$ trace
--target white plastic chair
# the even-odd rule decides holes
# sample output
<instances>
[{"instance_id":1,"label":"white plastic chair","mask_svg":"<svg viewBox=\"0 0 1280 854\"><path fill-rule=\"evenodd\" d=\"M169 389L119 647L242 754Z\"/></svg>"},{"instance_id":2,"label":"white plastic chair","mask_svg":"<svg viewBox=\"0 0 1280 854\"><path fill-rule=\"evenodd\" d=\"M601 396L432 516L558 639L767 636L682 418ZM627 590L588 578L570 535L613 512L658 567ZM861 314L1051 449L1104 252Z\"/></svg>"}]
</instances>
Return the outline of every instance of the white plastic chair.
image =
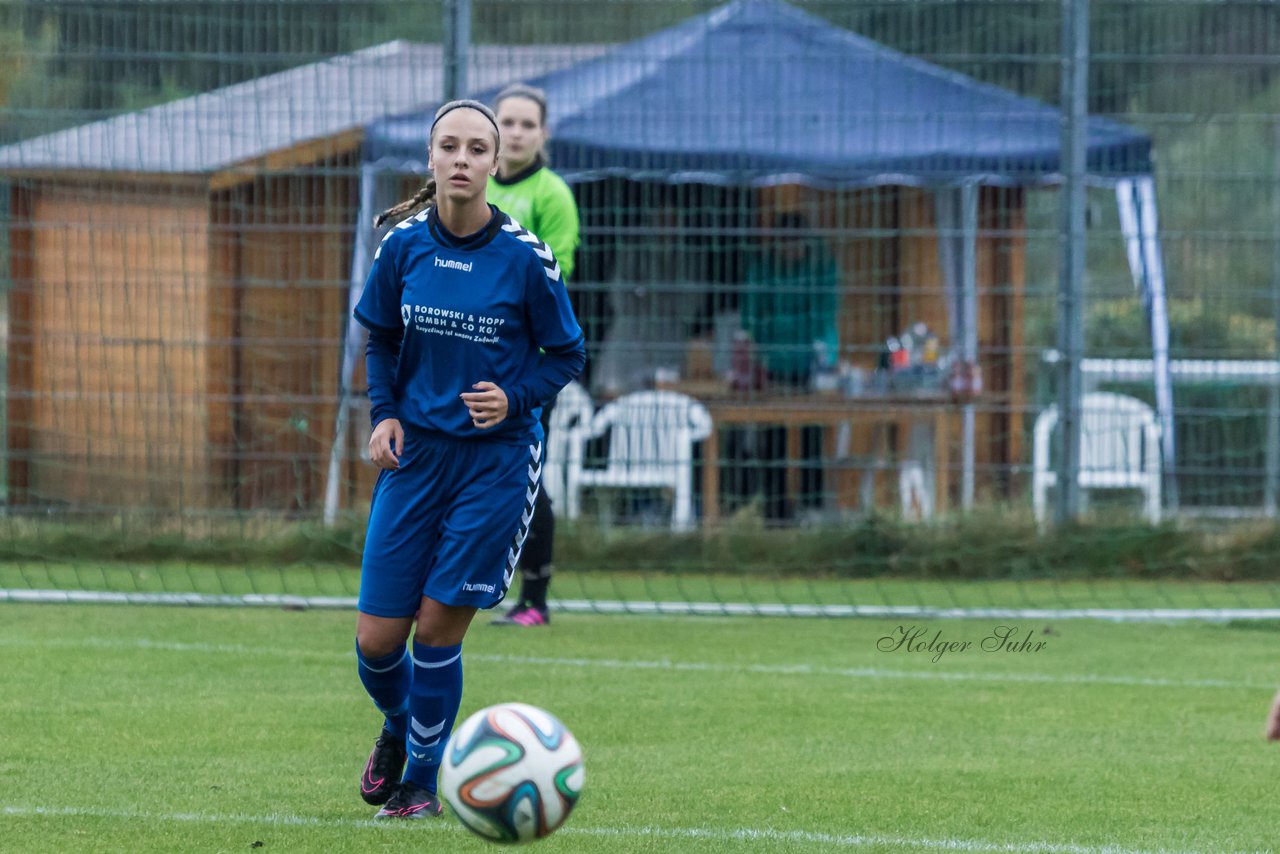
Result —
<instances>
[{"instance_id":1,"label":"white plastic chair","mask_svg":"<svg viewBox=\"0 0 1280 854\"><path fill-rule=\"evenodd\" d=\"M1137 399L1109 392L1093 392L1083 396L1081 408L1081 459L1078 483L1082 489L1140 489L1144 499L1144 515L1153 524L1159 522L1161 514L1161 481L1160 428L1152 407ZM1049 489L1058 483L1057 473L1050 467L1051 436L1059 420L1057 406L1050 406L1037 417L1034 428L1033 469L1033 502L1036 519L1042 523L1047 515L1047 498Z\"/></svg>"},{"instance_id":2,"label":"white plastic chair","mask_svg":"<svg viewBox=\"0 0 1280 854\"><path fill-rule=\"evenodd\" d=\"M600 409L591 420L587 438L597 438L609 433L607 465L600 469L583 468L581 457L568 459L566 472L567 518L575 519L581 515L581 491L588 487L632 488L667 488L672 490L672 529L684 531L693 528L693 444L710 436L712 420L705 406L693 398L674 391L639 391L622 396Z\"/></svg>"},{"instance_id":3,"label":"white plastic chair","mask_svg":"<svg viewBox=\"0 0 1280 854\"><path fill-rule=\"evenodd\" d=\"M549 420L545 442L544 464L542 486L553 503L560 504L566 495L566 472L575 467L581 469L587 435L595 408L591 397L584 387L574 380L564 387L559 394Z\"/></svg>"}]
</instances>

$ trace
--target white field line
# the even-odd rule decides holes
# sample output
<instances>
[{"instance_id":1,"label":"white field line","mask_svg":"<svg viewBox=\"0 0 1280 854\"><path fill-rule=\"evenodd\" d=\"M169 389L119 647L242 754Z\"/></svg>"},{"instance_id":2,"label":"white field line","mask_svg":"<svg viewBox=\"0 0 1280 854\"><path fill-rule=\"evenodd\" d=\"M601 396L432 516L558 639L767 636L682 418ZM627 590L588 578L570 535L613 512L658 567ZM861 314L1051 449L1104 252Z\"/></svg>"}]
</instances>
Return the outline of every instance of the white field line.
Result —
<instances>
[{"instance_id":1,"label":"white field line","mask_svg":"<svg viewBox=\"0 0 1280 854\"><path fill-rule=\"evenodd\" d=\"M693 602L555 599L552 604L554 611L568 613L692 616L852 617L886 617L948 619L1037 619L1052 620L1085 619L1121 622L1153 622L1255 620L1280 620L1280 608L1045 608L843 605L724 602ZM296 596L283 594L220 595L189 593L157 593L8 589L0 588L0 603L67 604L115 604L223 607L262 607L304 609L354 610L358 601L353 597Z\"/></svg>"},{"instance_id":2,"label":"white field line","mask_svg":"<svg viewBox=\"0 0 1280 854\"><path fill-rule=\"evenodd\" d=\"M1197 854L1188 850L1130 848L1118 845L1093 846L1070 843L1029 842L997 842L957 838L867 834L845 834L748 828L668 827L649 826L629 827L582 827L570 824L556 832L561 835L622 839L651 839L655 837L716 842L808 844L825 848L861 849L891 846L922 851L983 852L1009 852L1013 854ZM461 827L451 822L418 822L395 824L364 819L323 818L274 814L261 815L204 813L165 813L73 807L52 807L5 805L0 811L7 818L78 818L117 819L133 821L214 824L247 824L277 827L401 829L461 832Z\"/></svg>"},{"instance_id":3,"label":"white field line","mask_svg":"<svg viewBox=\"0 0 1280 854\"><path fill-rule=\"evenodd\" d=\"M1275 685L1268 683L1210 679L1174 679L1121 675L1024 673L986 673L977 671L905 670L878 668L841 668L804 664L730 664L718 662L564 657L547 657L494 654L467 653L463 659L468 665L481 663L587 669L715 673L868 679L1039 684L1103 685L1131 687L1228 689L1237 690L1275 690ZM0 647L59 648L104 650L109 649L187 653L207 655L267 656L296 660L354 661L354 652L301 651L275 647L256 647L233 644L190 643L136 639L86 637L81 639L36 639L14 636L0 636Z\"/></svg>"},{"instance_id":4,"label":"white field line","mask_svg":"<svg viewBox=\"0 0 1280 854\"><path fill-rule=\"evenodd\" d=\"M656 670L840 677L846 678L889 679L935 681L1068 684L1089 684L1148 687L1255 689L1260 688L1272 689L1274 685L1225 680L1201 680L1167 679L1121 675L1013 673L987 673L972 671L902 670L875 668L837 668L804 664L782 665L739 665L705 662L688 662L541 657L502 655L477 655L475 659L515 664L636 670Z\"/></svg>"}]
</instances>

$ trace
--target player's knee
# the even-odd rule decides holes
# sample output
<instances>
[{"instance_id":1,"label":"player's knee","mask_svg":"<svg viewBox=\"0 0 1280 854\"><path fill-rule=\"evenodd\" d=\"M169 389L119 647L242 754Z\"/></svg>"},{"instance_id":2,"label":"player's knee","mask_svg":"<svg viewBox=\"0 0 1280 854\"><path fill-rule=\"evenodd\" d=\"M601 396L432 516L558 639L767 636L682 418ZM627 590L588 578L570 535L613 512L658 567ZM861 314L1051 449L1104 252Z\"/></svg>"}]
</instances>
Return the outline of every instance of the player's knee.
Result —
<instances>
[{"instance_id":1,"label":"player's knee","mask_svg":"<svg viewBox=\"0 0 1280 854\"><path fill-rule=\"evenodd\" d=\"M434 647L451 646L461 643L466 632L465 626L459 629L420 624L413 635L415 643Z\"/></svg>"},{"instance_id":2,"label":"player's knee","mask_svg":"<svg viewBox=\"0 0 1280 854\"><path fill-rule=\"evenodd\" d=\"M461 643L476 612L475 608L467 606L449 606L423 598L423 604L414 632L414 639L416 643L434 647L455 645Z\"/></svg>"},{"instance_id":3,"label":"player's knee","mask_svg":"<svg viewBox=\"0 0 1280 854\"><path fill-rule=\"evenodd\" d=\"M361 654L367 659L381 658L404 648L405 638L403 634L386 630L380 627L363 625L357 628L357 644Z\"/></svg>"}]
</instances>

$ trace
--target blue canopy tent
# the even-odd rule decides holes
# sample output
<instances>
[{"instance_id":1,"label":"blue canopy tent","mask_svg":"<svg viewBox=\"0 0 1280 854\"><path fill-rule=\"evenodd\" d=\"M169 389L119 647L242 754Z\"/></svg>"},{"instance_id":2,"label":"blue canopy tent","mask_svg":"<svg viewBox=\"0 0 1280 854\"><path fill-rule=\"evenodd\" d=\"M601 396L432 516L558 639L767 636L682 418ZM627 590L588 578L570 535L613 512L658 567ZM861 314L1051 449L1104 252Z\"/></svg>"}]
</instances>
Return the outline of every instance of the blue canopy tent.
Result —
<instances>
[{"instance_id":1,"label":"blue canopy tent","mask_svg":"<svg viewBox=\"0 0 1280 854\"><path fill-rule=\"evenodd\" d=\"M883 185L925 186L934 192L951 337L962 360L977 356L977 302L975 276L978 185L1042 186L1061 182L1062 115L1056 108L894 51L777 0L735 0L710 12L530 82L547 90L553 134L549 153L557 171L572 183L619 176L634 180L742 186L797 184L836 189ZM1156 366L1157 403L1164 426L1164 459L1173 460L1172 395L1168 377L1167 319L1155 215L1150 137L1132 127L1095 117L1088 125L1088 173L1092 185L1115 187L1134 280L1148 308ZM381 206L378 175L426 171L426 145L433 109L382 119L366 128L360 233L352 276L352 302L358 298L372 248L371 216ZM972 455L966 452L965 496L972 493ZM965 417L965 451L972 451L973 417ZM359 351L357 339L346 349L349 360ZM475 94L491 102L494 90Z\"/></svg>"},{"instance_id":2,"label":"blue canopy tent","mask_svg":"<svg viewBox=\"0 0 1280 854\"><path fill-rule=\"evenodd\" d=\"M721 184L801 183L834 187L880 184L934 185L970 181L1021 185L1047 183L1058 177L1062 117L1057 109L897 52L776 0L736 0L716 10L532 82L548 91L554 135L550 152L557 171L574 181L618 174L639 180L692 181ZM1103 180L1151 173L1151 142L1145 133L1096 117L1089 128L1089 170ZM412 162L425 169L425 142L431 111L378 120L366 132L366 160L398 167Z\"/></svg>"}]
</instances>

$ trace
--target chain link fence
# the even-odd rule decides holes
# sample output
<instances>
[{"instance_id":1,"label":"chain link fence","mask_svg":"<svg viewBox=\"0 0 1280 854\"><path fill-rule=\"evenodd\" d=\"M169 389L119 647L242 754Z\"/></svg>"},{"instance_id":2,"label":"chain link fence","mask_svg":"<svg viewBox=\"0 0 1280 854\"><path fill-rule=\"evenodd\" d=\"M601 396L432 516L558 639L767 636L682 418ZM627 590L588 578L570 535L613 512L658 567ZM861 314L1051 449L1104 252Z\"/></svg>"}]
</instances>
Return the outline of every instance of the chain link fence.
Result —
<instances>
[{"instance_id":1,"label":"chain link fence","mask_svg":"<svg viewBox=\"0 0 1280 854\"><path fill-rule=\"evenodd\" d=\"M0 5L0 153L5 361L3 488L10 524L85 519L180 533L259 524L362 523L375 473L361 453L368 433L359 332L348 320L377 238L368 215L414 189L425 173L426 127L451 87L487 99L511 81L538 84L550 97L549 166L570 182L582 222L569 288L589 346L589 366L553 428L553 490L570 530L848 529L874 519L953 520L984 513L1034 524L1068 476L1055 441L1063 340L1082 340L1081 384L1084 408L1059 419L1080 429L1079 482L1089 519L1189 520L1275 516L1280 447L1277 345L1280 306L1280 9L1268 2L1093 0L1088 19L1082 299L1062 331L1064 4L1057 2L607 0L96 2L13 0ZM620 450L620 429L655 435Z\"/></svg>"}]
</instances>

